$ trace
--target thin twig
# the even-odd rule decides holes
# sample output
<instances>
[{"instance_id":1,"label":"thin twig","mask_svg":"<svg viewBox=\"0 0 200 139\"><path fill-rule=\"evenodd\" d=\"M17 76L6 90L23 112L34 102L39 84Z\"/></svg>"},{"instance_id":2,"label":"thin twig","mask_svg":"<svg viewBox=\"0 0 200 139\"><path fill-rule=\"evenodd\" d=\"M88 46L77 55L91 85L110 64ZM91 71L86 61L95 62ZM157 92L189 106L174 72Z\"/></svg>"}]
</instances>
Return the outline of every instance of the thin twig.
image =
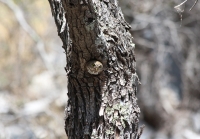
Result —
<instances>
[{"instance_id":1,"label":"thin twig","mask_svg":"<svg viewBox=\"0 0 200 139\"><path fill-rule=\"evenodd\" d=\"M192 7L191 7L189 11L191 11L196 4L197 4L198 0L196 0Z\"/></svg>"},{"instance_id":2,"label":"thin twig","mask_svg":"<svg viewBox=\"0 0 200 139\"><path fill-rule=\"evenodd\" d=\"M181 23L182 25L182 12L184 12L184 9L179 8L188 1L186 0L185 1L174 7L177 11L180 17ZM180 26L181 26L181 25L180 24Z\"/></svg>"},{"instance_id":3,"label":"thin twig","mask_svg":"<svg viewBox=\"0 0 200 139\"><path fill-rule=\"evenodd\" d=\"M178 5L174 7L178 12L184 12L184 8L182 11L180 7L188 1L186 0L184 1Z\"/></svg>"}]
</instances>

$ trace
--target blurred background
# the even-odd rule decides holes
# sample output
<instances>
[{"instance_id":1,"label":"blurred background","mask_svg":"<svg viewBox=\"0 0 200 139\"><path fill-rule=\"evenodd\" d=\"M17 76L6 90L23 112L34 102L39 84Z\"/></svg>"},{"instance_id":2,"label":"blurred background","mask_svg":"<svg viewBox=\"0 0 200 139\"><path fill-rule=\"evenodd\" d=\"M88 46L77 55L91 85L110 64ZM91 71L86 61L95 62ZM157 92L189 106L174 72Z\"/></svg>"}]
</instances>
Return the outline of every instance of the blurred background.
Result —
<instances>
[{"instance_id":1,"label":"blurred background","mask_svg":"<svg viewBox=\"0 0 200 139\"><path fill-rule=\"evenodd\" d=\"M138 86L138 102L141 109L141 118L140 123L145 125L146 127L140 139L200 139L200 37L200 1L190 12L189 10L196 0L191 0L180 6L178 12L173 8L184 0L120 0L119 3L125 16L126 21L132 26L131 32L133 36L136 47L135 51L137 63L137 69L142 85ZM57 31L50 9L49 4L47 0L0 0L0 102L0 139L66 139L64 128L64 110L67 99L67 82L65 70L65 56L61 41L57 35Z\"/></svg>"}]
</instances>

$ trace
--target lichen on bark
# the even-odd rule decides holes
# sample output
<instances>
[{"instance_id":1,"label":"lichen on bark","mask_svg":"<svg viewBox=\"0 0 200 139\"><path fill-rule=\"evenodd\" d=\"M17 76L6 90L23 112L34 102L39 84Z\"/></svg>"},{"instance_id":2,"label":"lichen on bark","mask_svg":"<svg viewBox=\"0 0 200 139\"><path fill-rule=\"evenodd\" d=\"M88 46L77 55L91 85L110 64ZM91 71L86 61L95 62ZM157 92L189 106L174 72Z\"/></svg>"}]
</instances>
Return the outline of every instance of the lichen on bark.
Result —
<instances>
[{"instance_id":1,"label":"lichen on bark","mask_svg":"<svg viewBox=\"0 0 200 139\"><path fill-rule=\"evenodd\" d=\"M134 45L132 41L132 37L129 32L130 26L125 20L116 0L49 0L51 8L58 30L58 34L63 42L63 47L66 53L66 57L67 63L66 68L68 79L68 103L66 109L65 130L69 139L112 139L114 138L139 139L141 133L138 126L140 111L136 101L136 87L138 79L136 72L135 65ZM88 71L88 63L95 63L92 61L97 61L102 64L101 71L98 72Z\"/></svg>"}]
</instances>

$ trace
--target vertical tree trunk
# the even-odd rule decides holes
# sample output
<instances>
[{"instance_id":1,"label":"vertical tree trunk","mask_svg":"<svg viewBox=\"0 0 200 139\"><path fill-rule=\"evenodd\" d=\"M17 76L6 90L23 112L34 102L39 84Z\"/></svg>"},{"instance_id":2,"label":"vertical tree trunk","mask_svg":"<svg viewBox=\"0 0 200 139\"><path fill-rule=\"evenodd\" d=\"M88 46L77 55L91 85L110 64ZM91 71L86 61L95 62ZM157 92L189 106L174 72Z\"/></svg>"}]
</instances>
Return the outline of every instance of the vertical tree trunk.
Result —
<instances>
[{"instance_id":1,"label":"vertical tree trunk","mask_svg":"<svg viewBox=\"0 0 200 139\"><path fill-rule=\"evenodd\" d=\"M63 47L66 53L67 64L66 69L68 76L68 96L69 98L66 110L65 129L69 139L114 139L139 139L142 130L139 130L138 126L140 110L136 102L136 86L138 79L135 68L134 44L132 42L132 38L129 32L130 27L126 22L116 0L49 0L53 16L54 16L58 31L58 34L63 42Z\"/></svg>"}]
</instances>

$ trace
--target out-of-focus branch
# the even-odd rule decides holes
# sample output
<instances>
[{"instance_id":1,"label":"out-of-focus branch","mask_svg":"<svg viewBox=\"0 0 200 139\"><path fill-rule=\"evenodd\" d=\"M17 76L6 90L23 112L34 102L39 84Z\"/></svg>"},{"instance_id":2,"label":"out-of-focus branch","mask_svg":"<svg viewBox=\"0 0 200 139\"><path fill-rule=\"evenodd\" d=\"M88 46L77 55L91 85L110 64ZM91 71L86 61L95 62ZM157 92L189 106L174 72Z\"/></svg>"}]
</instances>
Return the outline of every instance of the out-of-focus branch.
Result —
<instances>
[{"instance_id":1,"label":"out-of-focus branch","mask_svg":"<svg viewBox=\"0 0 200 139\"><path fill-rule=\"evenodd\" d=\"M196 0L192 7L191 7L189 11L191 11L196 4L197 4L198 0Z\"/></svg>"},{"instance_id":2,"label":"out-of-focus branch","mask_svg":"<svg viewBox=\"0 0 200 139\"><path fill-rule=\"evenodd\" d=\"M177 11L179 13L185 12L184 11L184 9L181 9L181 6L185 4L187 1L188 0L186 0L184 1L178 5L174 7Z\"/></svg>"},{"instance_id":3,"label":"out-of-focus branch","mask_svg":"<svg viewBox=\"0 0 200 139\"><path fill-rule=\"evenodd\" d=\"M35 31L27 22L24 16L24 14L22 10L12 1L14 0L0 0L0 2L1 2L7 5L13 12L17 20L21 26L30 36L36 43L36 46L38 50L40 56L44 64L47 69L47 70L51 71L53 70L53 66L49 63L48 58L48 56L44 48L44 43L40 37Z\"/></svg>"},{"instance_id":4,"label":"out-of-focus branch","mask_svg":"<svg viewBox=\"0 0 200 139\"><path fill-rule=\"evenodd\" d=\"M185 11L180 8L180 7L186 3L188 1L186 0L184 1L178 5L174 7L177 11L179 13L181 13ZM193 9L196 4L197 4L198 0L195 0L194 4L193 5L189 10L190 11Z\"/></svg>"},{"instance_id":5,"label":"out-of-focus branch","mask_svg":"<svg viewBox=\"0 0 200 139\"><path fill-rule=\"evenodd\" d=\"M186 0L185 1L174 7L178 13L180 17L181 22L182 20L182 14L184 11L184 9L181 9L181 5L182 6L188 1Z\"/></svg>"}]
</instances>

